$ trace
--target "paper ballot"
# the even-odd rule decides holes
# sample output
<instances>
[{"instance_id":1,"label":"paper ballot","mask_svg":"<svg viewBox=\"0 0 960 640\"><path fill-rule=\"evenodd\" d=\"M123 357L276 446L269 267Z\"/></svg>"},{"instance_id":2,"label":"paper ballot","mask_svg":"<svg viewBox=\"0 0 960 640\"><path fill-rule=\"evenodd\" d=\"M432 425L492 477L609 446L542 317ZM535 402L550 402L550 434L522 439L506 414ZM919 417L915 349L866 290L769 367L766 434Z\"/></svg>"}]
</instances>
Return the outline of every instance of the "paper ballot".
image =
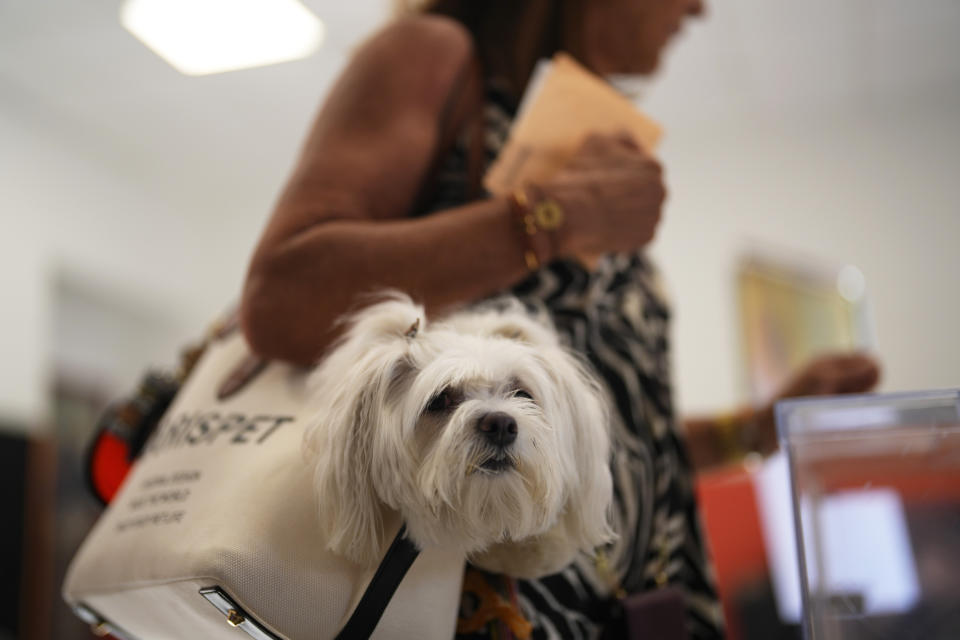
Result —
<instances>
[{"instance_id":1,"label":"paper ballot","mask_svg":"<svg viewBox=\"0 0 960 640\"><path fill-rule=\"evenodd\" d=\"M526 182L542 181L562 167L588 134L629 132L647 151L653 151L661 135L661 128L606 82L577 63L568 54L559 53L551 60L541 61L536 68L521 103L507 142L483 180L485 188L493 194L507 194Z\"/></svg>"}]
</instances>

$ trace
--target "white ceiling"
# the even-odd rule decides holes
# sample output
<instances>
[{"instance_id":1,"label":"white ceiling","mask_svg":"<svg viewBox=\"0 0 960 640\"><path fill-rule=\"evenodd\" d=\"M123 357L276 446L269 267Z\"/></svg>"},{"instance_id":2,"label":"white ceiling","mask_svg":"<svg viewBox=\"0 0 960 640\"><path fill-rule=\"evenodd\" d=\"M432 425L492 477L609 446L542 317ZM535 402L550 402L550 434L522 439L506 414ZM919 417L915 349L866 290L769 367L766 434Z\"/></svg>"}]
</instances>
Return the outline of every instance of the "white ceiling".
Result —
<instances>
[{"instance_id":1,"label":"white ceiling","mask_svg":"<svg viewBox=\"0 0 960 640\"><path fill-rule=\"evenodd\" d=\"M200 163L217 175L241 177L256 173L264 162L288 161L289 151L349 47L386 16L389 0L310 0L306 3L326 22L328 39L321 51L307 60L205 77L186 77L173 70L119 26L117 1L9 0L0 4L0 107L27 115L89 146L128 171L149 168L174 175ZM960 82L960 6L956 0L843 0L807 0L789 3L766 0L727 0L708 5L708 17L687 28L681 46L667 56L667 79L651 94L649 108L662 119L676 121L762 111L785 115L814 106L861 105L933 90L957 89Z\"/></svg>"},{"instance_id":2,"label":"white ceiling","mask_svg":"<svg viewBox=\"0 0 960 640\"><path fill-rule=\"evenodd\" d=\"M109 0L87 3L47 0L0 3L0 107L57 133L67 143L71 142L132 178L163 175L168 184L191 188L202 177L209 184L240 182L261 171L265 163L288 162L291 149L351 43L380 18L382 9L379 2L307 2L327 22L328 34L324 48L310 59L254 69L202 77L186 77L167 65L120 26L117 16L120 2Z\"/></svg>"},{"instance_id":3,"label":"white ceiling","mask_svg":"<svg viewBox=\"0 0 960 640\"><path fill-rule=\"evenodd\" d=\"M82 150L122 175L183 200L221 202L215 194L250 195L276 192L312 113L352 45L386 16L391 0L309 0L305 2L327 23L327 41L318 53L306 60L203 77L184 77L153 54L118 25L119 1L9 0L0 4L0 116L21 118ZM664 79L655 82L645 107L669 127L718 122L730 118L786 118L816 110L869 108L872 104L923 98L960 92L960 1L926 0L917 3L900 0L807 0L789 3L765 0L727 0L709 5L706 17L689 26L667 56Z\"/></svg>"}]
</instances>

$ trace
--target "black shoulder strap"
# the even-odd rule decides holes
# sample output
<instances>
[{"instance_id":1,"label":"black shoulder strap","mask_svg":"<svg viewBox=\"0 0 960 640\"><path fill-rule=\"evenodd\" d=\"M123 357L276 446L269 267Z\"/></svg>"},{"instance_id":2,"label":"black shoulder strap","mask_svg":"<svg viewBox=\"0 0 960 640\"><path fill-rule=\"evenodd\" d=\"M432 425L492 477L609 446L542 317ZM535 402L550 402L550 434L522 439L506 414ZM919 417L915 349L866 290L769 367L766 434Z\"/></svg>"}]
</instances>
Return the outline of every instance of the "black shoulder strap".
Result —
<instances>
[{"instance_id":1,"label":"black shoulder strap","mask_svg":"<svg viewBox=\"0 0 960 640\"><path fill-rule=\"evenodd\" d=\"M401 581L420 552L406 536L406 527L402 525L366 590L350 618L336 637L336 640L365 640L370 637Z\"/></svg>"}]
</instances>

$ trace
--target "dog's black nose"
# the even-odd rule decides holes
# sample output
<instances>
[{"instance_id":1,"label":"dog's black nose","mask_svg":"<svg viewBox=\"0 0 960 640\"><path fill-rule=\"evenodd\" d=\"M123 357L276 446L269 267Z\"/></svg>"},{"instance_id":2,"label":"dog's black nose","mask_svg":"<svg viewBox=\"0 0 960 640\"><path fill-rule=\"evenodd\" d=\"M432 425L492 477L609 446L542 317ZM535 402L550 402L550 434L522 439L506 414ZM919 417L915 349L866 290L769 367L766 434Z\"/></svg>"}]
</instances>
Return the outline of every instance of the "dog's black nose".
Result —
<instances>
[{"instance_id":1,"label":"dog's black nose","mask_svg":"<svg viewBox=\"0 0 960 640\"><path fill-rule=\"evenodd\" d=\"M515 419L508 414L501 412L494 412L482 416L478 422L477 428L487 439L490 443L500 447L505 447L511 444L516 440L518 428Z\"/></svg>"}]
</instances>

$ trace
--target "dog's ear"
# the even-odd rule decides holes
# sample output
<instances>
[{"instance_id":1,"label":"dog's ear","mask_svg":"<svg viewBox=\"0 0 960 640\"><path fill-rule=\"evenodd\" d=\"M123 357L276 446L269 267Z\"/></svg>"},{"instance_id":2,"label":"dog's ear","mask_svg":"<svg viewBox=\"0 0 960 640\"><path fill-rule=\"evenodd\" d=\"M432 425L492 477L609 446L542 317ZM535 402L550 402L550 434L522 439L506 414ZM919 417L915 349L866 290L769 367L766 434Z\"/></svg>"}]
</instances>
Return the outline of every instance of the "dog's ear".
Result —
<instances>
[{"instance_id":1,"label":"dog's ear","mask_svg":"<svg viewBox=\"0 0 960 640\"><path fill-rule=\"evenodd\" d=\"M558 348L564 355L550 358L557 365L554 371L556 382L563 390L562 396L573 419L573 437L574 467L577 471L577 481L573 484L575 488L566 505L561 525L566 529L565 537L576 542L581 550L589 551L616 538L610 526L613 494L610 466L611 447L610 442L610 401L603 388L585 364L572 354Z\"/></svg>"},{"instance_id":2,"label":"dog's ear","mask_svg":"<svg viewBox=\"0 0 960 640\"><path fill-rule=\"evenodd\" d=\"M504 309L490 308L455 314L443 322L458 331L470 334L494 337L501 337L526 343L537 346L554 346L558 344L557 333L547 319L540 320L532 318L524 309L519 301L514 300Z\"/></svg>"},{"instance_id":3,"label":"dog's ear","mask_svg":"<svg viewBox=\"0 0 960 640\"><path fill-rule=\"evenodd\" d=\"M367 345L382 341L402 338L413 339L426 329L426 319L423 306L415 304L409 296L394 291L376 293L375 302L357 312L341 318L339 323L348 327L344 333L346 343L357 337Z\"/></svg>"},{"instance_id":4,"label":"dog's ear","mask_svg":"<svg viewBox=\"0 0 960 640\"><path fill-rule=\"evenodd\" d=\"M491 335L503 337L537 346L552 346L557 344L556 335L552 329L522 316L507 315L500 316Z\"/></svg>"},{"instance_id":5,"label":"dog's ear","mask_svg":"<svg viewBox=\"0 0 960 640\"><path fill-rule=\"evenodd\" d=\"M372 430L376 419L372 389L358 380L332 382L332 377L314 395L316 409L307 426L304 436L304 452L308 464L312 466L314 488L317 496L321 528L326 546L330 550L365 565L377 558L384 543L383 512L372 481Z\"/></svg>"},{"instance_id":6,"label":"dog's ear","mask_svg":"<svg viewBox=\"0 0 960 640\"><path fill-rule=\"evenodd\" d=\"M404 297L395 297L367 308L348 319L348 327L344 337L310 377L312 416L304 434L304 450L309 464L313 465L313 478L318 497L322 532L329 549L363 564L368 564L380 557L384 542L384 507L375 487L375 441L386 397L404 366L407 343L424 324L423 309Z\"/></svg>"}]
</instances>

